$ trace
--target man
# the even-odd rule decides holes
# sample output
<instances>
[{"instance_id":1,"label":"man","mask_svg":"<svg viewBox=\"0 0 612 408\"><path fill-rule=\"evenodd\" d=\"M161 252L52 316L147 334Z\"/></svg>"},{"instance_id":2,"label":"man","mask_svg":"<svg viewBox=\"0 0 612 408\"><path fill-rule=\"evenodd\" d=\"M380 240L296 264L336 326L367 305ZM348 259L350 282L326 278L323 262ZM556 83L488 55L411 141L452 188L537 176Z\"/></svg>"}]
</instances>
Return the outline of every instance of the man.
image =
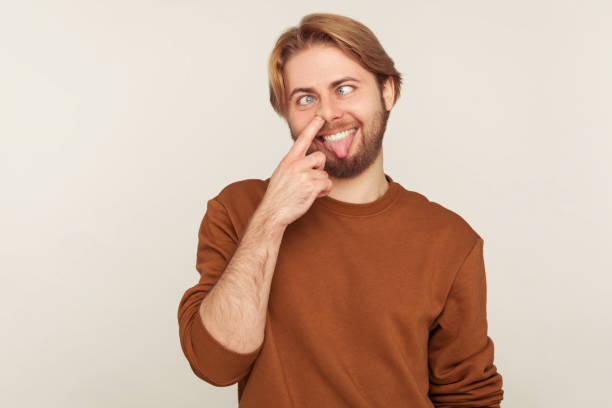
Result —
<instances>
[{"instance_id":1,"label":"man","mask_svg":"<svg viewBox=\"0 0 612 408\"><path fill-rule=\"evenodd\" d=\"M487 334L485 276L482 239L460 216L416 192L405 189L383 171L382 140L390 110L399 96L401 76L371 31L355 20L332 14L310 14L280 36L269 61L270 100L276 112L287 121L294 143L268 180L246 179L230 184L209 201L200 228L196 265L201 280L183 294L178 313L181 346L195 374L212 385L225 386L238 383L239 407L499 407L503 396L502 378L493 362L494 346Z\"/></svg>"}]
</instances>

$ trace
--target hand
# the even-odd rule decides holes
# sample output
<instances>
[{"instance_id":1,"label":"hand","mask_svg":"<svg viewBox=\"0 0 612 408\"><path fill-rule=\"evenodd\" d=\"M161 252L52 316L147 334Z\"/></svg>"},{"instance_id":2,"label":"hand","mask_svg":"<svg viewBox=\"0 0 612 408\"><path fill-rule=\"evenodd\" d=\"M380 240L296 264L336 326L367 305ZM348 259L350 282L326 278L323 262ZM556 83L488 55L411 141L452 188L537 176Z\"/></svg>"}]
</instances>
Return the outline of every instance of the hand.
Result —
<instances>
[{"instance_id":1,"label":"hand","mask_svg":"<svg viewBox=\"0 0 612 408\"><path fill-rule=\"evenodd\" d=\"M316 115L296 139L292 147L273 172L266 192L259 207L264 207L268 214L283 226L287 226L303 215L311 206L315 199L328 194L332 187L332 182L324 168L326 157L322 151L316 151L306 156L307 150L325 121Z\"/></svg>"}]
</instances>

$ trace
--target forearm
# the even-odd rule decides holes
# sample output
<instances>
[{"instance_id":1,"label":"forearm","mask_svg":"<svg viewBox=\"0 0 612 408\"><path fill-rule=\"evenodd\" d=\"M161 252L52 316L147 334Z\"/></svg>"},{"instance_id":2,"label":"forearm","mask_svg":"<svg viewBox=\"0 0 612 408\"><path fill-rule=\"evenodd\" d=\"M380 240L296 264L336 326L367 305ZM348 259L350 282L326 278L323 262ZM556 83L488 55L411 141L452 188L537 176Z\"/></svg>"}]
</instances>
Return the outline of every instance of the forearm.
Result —
<instances>
[{"instance_id":1,"label":"forearm","mask_svg":"<svg viewBox=\"0 0 612 408\"><path fill-rule=\"evenodd\" d=\"M249 221L233 255L216 283L200 304L200 315L204 326L217 341L229 349L241 353L253 352L263 342L270 288L280 246L285 227L275 222L265 208L258 207Z\"/></svg>"}]
</instances>

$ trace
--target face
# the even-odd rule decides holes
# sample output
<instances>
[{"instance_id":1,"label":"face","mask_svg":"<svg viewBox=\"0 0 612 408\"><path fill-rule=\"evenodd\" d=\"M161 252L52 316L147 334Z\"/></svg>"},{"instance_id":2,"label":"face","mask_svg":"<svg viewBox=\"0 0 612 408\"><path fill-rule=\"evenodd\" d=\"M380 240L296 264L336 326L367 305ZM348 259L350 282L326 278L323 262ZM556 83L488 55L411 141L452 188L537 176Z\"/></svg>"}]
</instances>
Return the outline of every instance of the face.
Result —
<instances>
[{"instance_id":1,"label":"face","mask_svg":"<svg viewBox=\"0 0 612 408\"><path fill-rule=\"evenodd\" d=\"M306 154L321 150L326 156L325 169L332 178L352 178L366 170L381 154L383 137L389 113L393 103L393 91L392 80L386 80L381 93L374 74L364 68L357 62L335 46L323 45L314 45L295 54L286 62L283 74L288 105L286 118L294 141L316 114L326 120ZM357 129L342 140L324 142L322 135L334 134L350 129Z\"/></svg>"}]
</instances>

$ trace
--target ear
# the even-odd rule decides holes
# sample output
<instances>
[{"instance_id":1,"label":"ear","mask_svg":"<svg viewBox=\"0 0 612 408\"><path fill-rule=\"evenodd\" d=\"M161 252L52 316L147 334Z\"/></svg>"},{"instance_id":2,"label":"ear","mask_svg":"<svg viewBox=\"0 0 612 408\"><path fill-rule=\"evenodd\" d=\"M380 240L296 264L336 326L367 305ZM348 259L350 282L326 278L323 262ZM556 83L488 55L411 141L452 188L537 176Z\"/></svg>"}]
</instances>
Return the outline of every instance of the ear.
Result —
<instances>
[{"instance_id":1,"label":"ear","mask_svg":"<svg viewBox=\"0 0 612 408\"><path fill-rule=\"evenodd\" d=\"M391 110L394 104L394 93L395 95L394 81L392 76L388 76L386 80L383 83L383 87L382 94L385 104L386 110L389 111Z\"/></svg>"}]
</instances>

